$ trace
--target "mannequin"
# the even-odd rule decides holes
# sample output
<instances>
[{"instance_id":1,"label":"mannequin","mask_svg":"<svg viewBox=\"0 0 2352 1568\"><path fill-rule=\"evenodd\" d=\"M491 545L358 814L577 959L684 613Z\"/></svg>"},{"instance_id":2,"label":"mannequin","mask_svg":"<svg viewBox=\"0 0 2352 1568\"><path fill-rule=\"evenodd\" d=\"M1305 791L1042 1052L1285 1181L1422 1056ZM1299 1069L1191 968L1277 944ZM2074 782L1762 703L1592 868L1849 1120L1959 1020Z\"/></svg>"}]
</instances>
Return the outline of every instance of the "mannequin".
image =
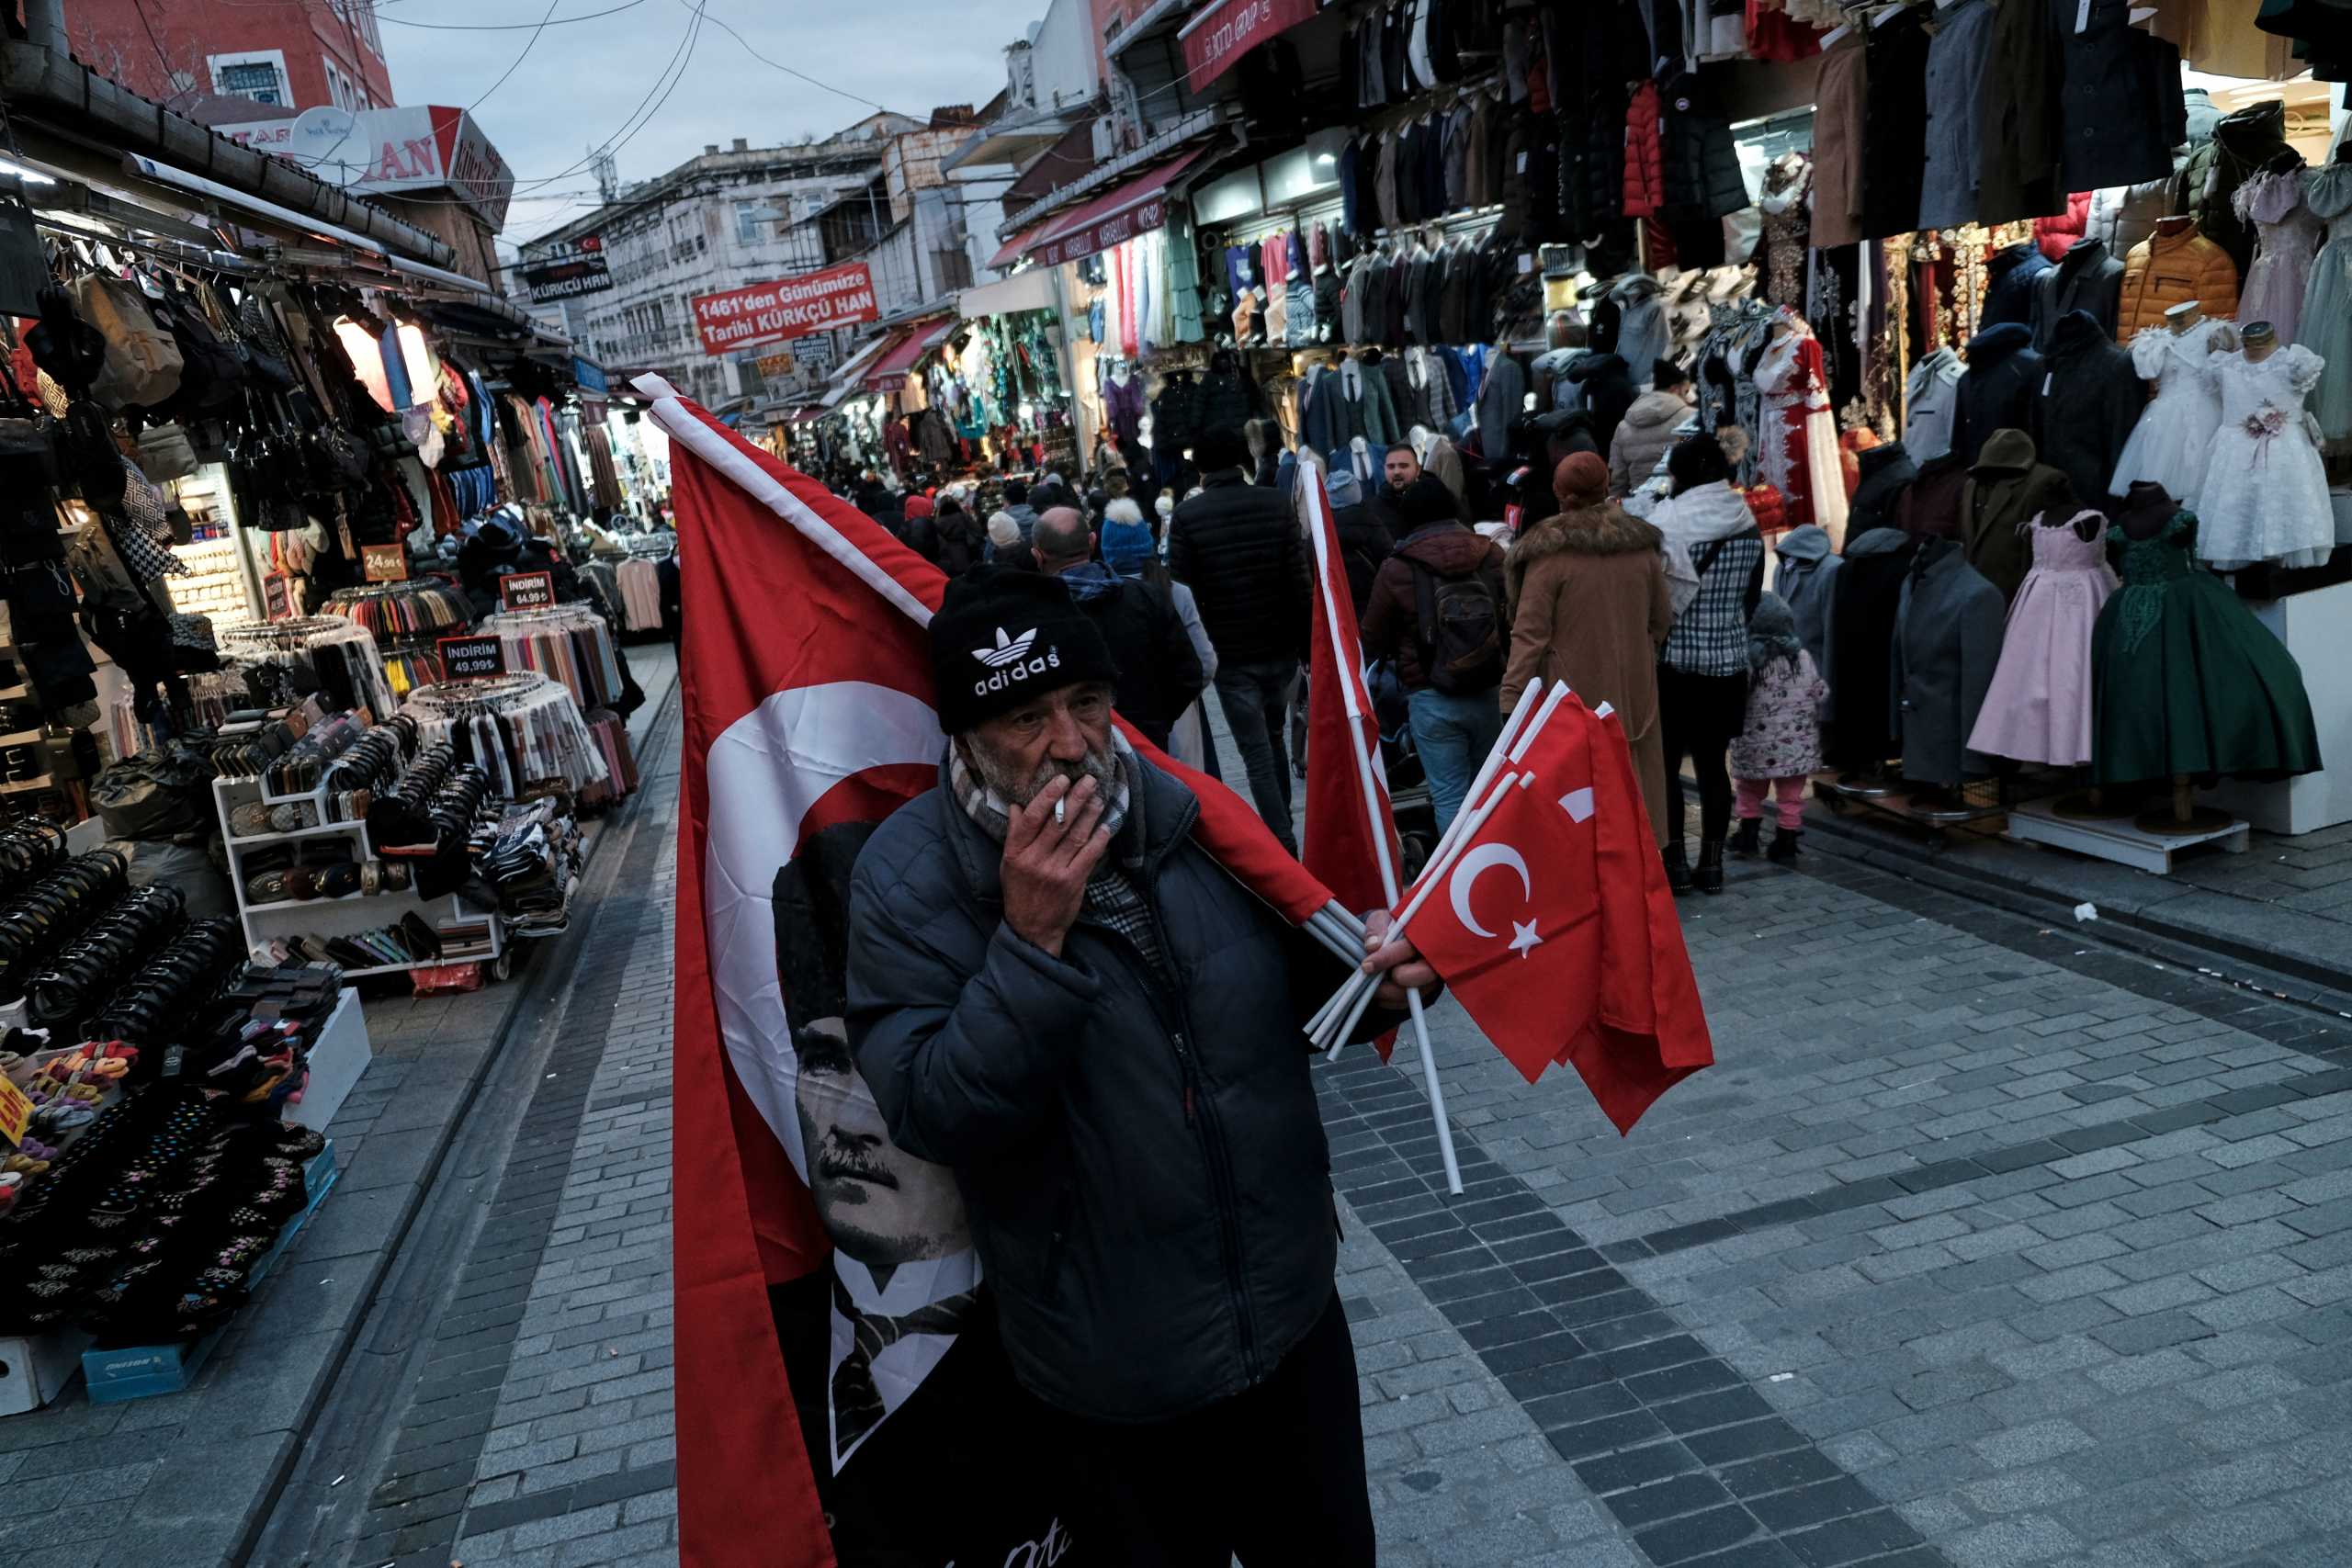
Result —
<instances>
[{"instance_id":1,"label":"mannequin","mask_svg":"<svg viewBox=\"0 0 2352 1568\"><path fill-rule=\"evenodd\" d=\"M1970 749L1987 755L2062 767L2083 766L2091 761L2093 738L2091 659L2093 633L2098 613L2116 583L2101 546L2106 519L2098 510L2052 507L2021 526L2034 561L2007 615L1997 668L1969 740Z\"/></svg>"},{"instance_id":2,"label":"mannequin","mask_svg":"<svg viewBox=\"0 0 2352 1568\"><path fill-rule=\"evenodd\" d=\"M2134 819L2143 831L2174 834L2212 830L2228 818L2193 807L2192 784L2222 774L2274 780L2313 771L2322 763L2308 696L2295 659L2219 579L2191 558L2199 521L2158 484L2133 483L2110 536L2120 546L2123 586L2106 602L2093 633L2094 781L2103 786L2160 778L2172 784L2170 802Z\"/></svg>"},{"instance_id":3,"label":"mannequin","mask_svg":"<svg viewBox=\"0 0 2352 1568\"><path fill-rule=\"evenodd\" d=\"M1788 526L1816 524L1829 533L1835 546L1843 546L1847 500L1821 346L1803 319L1785 308L1774 313L1768 338L1752 372L1762 400L1757 430L1758 479L1782 493Z\"/></svg>"},{"instance_id":4,"label":"mannequin","mask_svg":"<svg viewBox=\"0 0 2352 1568\"><path fill-rule=\"evenodd\" d=\"M2098 504L2147 405L2132 352L2116 344L2103 324L2086 311L2071 311L2058 322L2044 353L2044 375L2032 391L2032 426L2042 460L2066 474L2076 496L2086 504Z\"/></svg>"},{"instance_id":5,"label":"mannequin","mask_svg":"<svg viewBox=\"0 0 2352 1568\"><path fill-rule=\"evenodd\" d=\"M2281 346L2270 323L2256 321L2244 328L2242 351L2215 354L2205 370L2220 392L2222 419L2207 464L2199 509L2198 555L2223 571L2259 560L2273 560L2291 569L2322 564L2335 550L2333 511L2312 423L2304 412L2307 396L2319 382L2324 365L2308 346Z\"/></svg>"},{"instance_id":6,"label":"mannequin","mask_svg":"<svg viewBox=\"0 0 2352 1568\"><path fill-rule=\"evenodd\" d=\"M2165 327L2147 329L2132 341L2131 358L2135 374L2156 386L2116 463L2109 489L2120 496L2137 481L2158 483L2180 502L2194 507L2198 502L2213 438L2221 423L2220 395L2204 371L2218 330L2206 321L2201 300L2190 299L2167 309Z\"/></svg>"}]
</instances>

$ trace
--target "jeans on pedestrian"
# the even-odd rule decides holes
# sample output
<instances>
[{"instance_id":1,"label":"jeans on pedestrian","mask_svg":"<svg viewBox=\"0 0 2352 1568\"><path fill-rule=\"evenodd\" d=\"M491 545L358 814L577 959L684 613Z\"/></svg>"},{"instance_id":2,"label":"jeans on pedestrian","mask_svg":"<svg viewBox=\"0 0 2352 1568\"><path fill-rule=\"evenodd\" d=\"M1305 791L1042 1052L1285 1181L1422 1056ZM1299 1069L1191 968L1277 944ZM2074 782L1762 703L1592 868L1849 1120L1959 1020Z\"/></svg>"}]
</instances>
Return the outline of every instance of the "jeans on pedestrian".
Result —
<instances>
[{"instance_id":1,"label":"jeans on pedestrian","mask_svg":"<svg viewBox=\"0 0 2352 1568\"><path fill-rule=\"evenodd\" d=\"M1438 831L1442 835L1462 808L1468 789L1501 732L1503 721L1498 689L1469 695L1449 694L1430 687L1410 693L1408 701L1410 731L1432 796Z\"/></svg>"},{"instance_id":2,"label":"jeans on pedestrian","mask_svg":"<svg viewBox=\"0 0 2352 1568\"><path fill-rule=\"evenodd\" d=\"M1300 667L1293 660L1220 665L1214 684L1247 773L1254 807L1288 852L1298 853L1291 823L1291 782L1285 732L1291 694L1298 680Z\"/></svg>"},{"instance_id":3,"label":"jeans on pedestrian","mask_svg":"<svg viewBox=\"0 0 2352 1568\"><path fill-rule=\"evenodd\" d=\"M1779 828L1793 831L1802 829L1804 795L1807 780L1805 774L1770 779L1736 778L1736 814L1740 820L1760 819L1768 788L1774 798Z\"/></svg>"}]
</instances>

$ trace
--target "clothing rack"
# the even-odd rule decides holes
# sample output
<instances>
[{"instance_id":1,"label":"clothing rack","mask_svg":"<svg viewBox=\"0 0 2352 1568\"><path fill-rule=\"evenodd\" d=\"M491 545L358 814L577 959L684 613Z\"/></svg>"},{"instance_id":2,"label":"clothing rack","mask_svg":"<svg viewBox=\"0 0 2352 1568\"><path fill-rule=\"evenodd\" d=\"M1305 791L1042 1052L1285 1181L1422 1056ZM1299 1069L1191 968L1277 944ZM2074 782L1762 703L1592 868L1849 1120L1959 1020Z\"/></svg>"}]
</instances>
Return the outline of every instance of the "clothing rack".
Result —
<instances>
[{"instance_id":1,"label":"clothing rack","mask_svg":"<svg viewBox=\"0 0 2352 1568\"><path fill-rule=\"evenodd\" d=\"M480 622L478 632L500 637L510 671L537 671L562 683L582 709L611 705L620 698L623 682L610 628L603 617L584 604L559 604L541 609L510 611L493 615Z\"/></svg>"},{"instance_id":2,"label":"clothing rack","mask_svg":"<svg viewBox=\"0 0 2352 1568\"><path fill-rule=\"evenodd\" d=\"M367 626L339 616L327 615L223 628L217 633L221 657L276 669L288 676L311 673L334 706L366 706L373 716L389 716L398 705L385 673L379 647Z\"/></svg>"},{"instance_id":3,"label":"clothing rack","mask_svg":"<svg viewBox=\"0 0 2352 1568\"><path fill-rule=\"evenodd\" d=\"M449 741L460 761L476 761L488 772L497 793L512 798L531 784L553 781L576 793L607 779L606 761L570 690L544 675L526 670L484 679L428 684L412 691L401 710L417 721L422 745Z\"/></svg>"},{"instance_id":4,"label":"clothing rack","mask_svg":"<svg viewBox=\"0 0 2352 1568\"><path fill-rule=\"evenodd\" d=\"M377 638L387 681L395 698L403 697L415 687L445 679L435 643L437 637L463 633L469 626L469 606L461 593L439 581L423 580L340 590L322 607L324 615L343 617L368 628Z\"/></svg>"}]
</instances>

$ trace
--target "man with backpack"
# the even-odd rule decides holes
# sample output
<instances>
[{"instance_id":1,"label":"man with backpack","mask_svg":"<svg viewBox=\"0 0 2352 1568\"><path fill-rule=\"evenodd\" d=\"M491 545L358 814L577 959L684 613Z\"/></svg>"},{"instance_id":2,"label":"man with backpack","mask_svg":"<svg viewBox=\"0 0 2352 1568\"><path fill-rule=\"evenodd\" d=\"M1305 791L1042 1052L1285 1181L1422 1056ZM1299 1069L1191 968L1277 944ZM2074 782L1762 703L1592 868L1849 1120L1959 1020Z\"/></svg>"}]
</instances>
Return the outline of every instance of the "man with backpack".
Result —
<instances>
[{"instance_id":1,"label":"man with backpack","mask_svg":"<svg viewBox=\"0 0 2352 1568\"><path fill-rule=\"evenodd\" d=\"M1394 551L1376 571L1361 632L1367 658L1391 658L1408 697L1410 730L1429 783L1440 832L1451 825L1479 767L1501 732L1499 693L1509 639L1504 615L1504 554L1498 546L1459 521L1453 496L1442 481L1425 474L1405 488L1397 500L1403 532Z\"/></svg>"}]
</instances>

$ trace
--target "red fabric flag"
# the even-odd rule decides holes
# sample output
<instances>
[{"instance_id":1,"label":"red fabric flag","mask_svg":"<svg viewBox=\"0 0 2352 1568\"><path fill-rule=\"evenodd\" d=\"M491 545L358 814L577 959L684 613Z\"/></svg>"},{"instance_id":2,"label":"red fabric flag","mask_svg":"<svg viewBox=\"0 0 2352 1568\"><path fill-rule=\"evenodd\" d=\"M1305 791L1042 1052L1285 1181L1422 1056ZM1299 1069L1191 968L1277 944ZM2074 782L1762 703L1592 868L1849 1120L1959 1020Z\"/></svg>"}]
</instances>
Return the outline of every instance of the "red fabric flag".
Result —
<instances>
[{"instance_id":1,"label":"red fabric flag","mask_svg":"<svg viewBox=\"0 0 2352 1568\"><path fill-rule=\"evenodd\" d=\"M1486 1034L1531 1083L1555 1060L1573 1066L1613 1124L1625 1133L1669 1087L1713 1060L1670 895L1655 900L1649 885L1666 889L1620 726L1569 697L1561 703L1508 777L1532 775L1531 783L1510 786L1413 919L1409 936Z\"/></svg>"},{"instance_id":2,"label":"red fabric flag","mask_svg":"<svg viewBox=\"0 0 2352 1568\"><path fill-rule=\"evenodd\" d=\"M680 532L684 727L676 950L673 1179L681 1560L689 1568L819 1568L876 1557L877 1529L884 1556L928 1523L936 1528L909 1560L998 1562L1050 1536L1066 1515L1005 1423L1012 1385L989 1335L915 1334L903 1356L872 1360L882 1415L844 1421L829 1386L849 1337L836 1300L887 1318L956 1302L978 1277L970 1247L869 1269L851 1225L828 1226L829 1202L857 1202L865 1218L920 1201L956 1205L952 1179L889 1146L844 1051L805 1059L795 1032L840 1026L784 975L823 970L823 941L775 914L786 893L814 908L840 892L808 886L846 868L861 832L935 783L944 743L934 716L925 629L946 580L868 518L650 378L639 381L672 442L673 494ZM1137 749L1193 787L1202 808L1196 837L1230 873L1295 923L1331 898L1230 790L1159 755L1129 728ZM863 1143L862 1163L811 1159L846 1135ZM929 1234L964 1234L960 1205ZM888 1192L873 1186L872 1160L889 1165Z\"/></svg>"},{"instance_id":3,"label":"red fabric flag","mask_svg":"<svg viewBox=\"0 0 2352 1568\"><path fill-rule=\"evenodd\" d=\"M1589 1028L1604 956L1596 871L1589 741L1572 697L1562 703L1517 767L1497 777L1506 789L1495 809L1464 845L1411 923L1409 937L1489 1039L1532 1084L1559 1055L1566 1039ZM1505 782L1532 770L1535 781L1527 786Z\"/></svg>"},{"instance_id":4,"label":"red fabric flag","mask_svg":"<svg viewBox=\"0 0 2352 1568\"><path fill-rule=\"evenodd\" d=\"M1381 757L1377 719L1364 677L1358 624L1322 474L1311 465L1300 466L1297 492L1313 553L1316 594L1311 637L1303 863L1352 911L1361 912L1393 905L1401 862ZM1368 778L1359 755L1372 763ZM1384 855L1389 874L1381 874Z\"/></svg>"}]
</instances>

